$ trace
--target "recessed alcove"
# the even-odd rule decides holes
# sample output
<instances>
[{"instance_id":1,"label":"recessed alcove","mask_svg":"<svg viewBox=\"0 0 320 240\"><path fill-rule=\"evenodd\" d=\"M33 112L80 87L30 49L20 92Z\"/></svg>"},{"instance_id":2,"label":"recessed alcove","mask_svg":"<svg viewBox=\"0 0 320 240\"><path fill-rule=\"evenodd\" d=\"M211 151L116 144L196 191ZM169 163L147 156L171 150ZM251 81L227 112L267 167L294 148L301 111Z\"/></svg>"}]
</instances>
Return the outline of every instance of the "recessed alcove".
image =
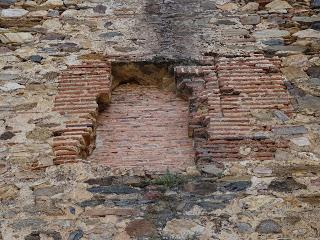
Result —
<instances>
[{"instance_id":1,"label":"recessed alcove","mask_svg":"<svg viewBox=\"0 0 320 240\"><path fill-rule=\"evenodd\" d=\"M194 154L192 138L188 138L188 122L189 106L188 102L176 94L176 87L174 75L169 64L137 63L115 63L112 67L112 91L111 102L106 105L100 104L100 112L97 120L96 141L96 147L89 158L89 160L115 168L127 169L138 168L149 171L163 172L167 170L174 171L184 170L186 167L194 165Z\"/></svg>"}]
</instances>

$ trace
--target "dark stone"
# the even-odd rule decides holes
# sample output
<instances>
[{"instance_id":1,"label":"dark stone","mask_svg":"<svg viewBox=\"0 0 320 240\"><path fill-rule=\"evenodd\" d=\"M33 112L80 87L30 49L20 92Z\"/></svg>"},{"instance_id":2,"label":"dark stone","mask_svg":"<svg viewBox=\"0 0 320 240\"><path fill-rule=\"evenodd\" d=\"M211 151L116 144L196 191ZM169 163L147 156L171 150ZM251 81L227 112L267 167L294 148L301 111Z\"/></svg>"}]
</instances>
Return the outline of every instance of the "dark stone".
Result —
<instances>
[{"instance_id":1,"label":"dark stone","mask_svg":"<svg viewBox=\"0 0 320 240\"><path fill-rule=\"evenodd\" d=\"M71 233L70 234L68 238L68 240L80 240L83 236L83 231L81 230L77 230Z\"/></svg>"},{"instance_id":2,"label":"dark stone","mask_svg":"<svg viewBox=\"0 0 320 240\"><path fill-rule=\"evenodd\" d=\"M107 28L113 25L113 23L109 21L105 23L104 26L106 28Z\"/></svg>"},{"instance_id":3,"label":"dark stone","mask_svg":"<svg viewBox=\"0 0 320 240\"><path fill-rule=\"evenodd\" d=\"M81 49L79 47L76 43L68 42L66 43L64 43L52 44L52 46L57 48L58 51L65 52L77 52Z\"/></svg>"},{"instance_id":4,"label":"dark stone","mask_svg":"<svg viewBox=\"0 0 320 240\"><path fill-rule=\"evenodd\" d=\"M58 17L60 15L58 10L54 10L50 9L48 11L48 17Z\"/></svg>"},{"instance_id":5,"label":"dark stone","mask_svg":"<svg viewBox=\"0 0 320 240\"><path fill-rule=\"evenodd\" d=\"M320 78L320 66L313 66L309 68L308 67L307 74L312 78Z\"/></svg>"},{"instance_id":6,"label":"dark stone","mask_svg":"<svg viewBox=\"0 0 320 240\"><path fill-rule=\"evenodd\" d=\"M306 186L306 185L296 182L292 177L287 177L289 178L283 179L273 180L270 184L268 188L269 189L273 191L279 192L283 192L290 193L295 190L304 189L308 188Z\"/></svg>"},{"instance_id":7,"label":"dark stone","mask_svg":"<svg viewBox=\"0 0 320 240\"><path fill-rule=\"evenodd\" d=\"M282 231L281 227L278 223L271 219L269 219L261 221L259 225L257 226L256 231L257 232L264 234L279 233L283 232Z\"/></svg>"},{"instance_id":8,"label":"dark stone","mask_svg":"<svg viewBox=\"0 0 320 240\"><path fill-rule=\"evenodd\" d=\"M15 134L9 131L5 132L0 135L0 140L7 140L12 138L16 135Z\"/></svg>"},{"instance_id":9,"label":"dark stone","mask_svg":"<svg viewBox=\"0 0 320 240\"><path fill-rule=\"evenodd\" d=\"M125 194L138 193L141 191L138 189L123 185L114 185L112 186L101 186L89 188L88 191L92 193L109 194Z\"/></svg>"},{"instance_id":10,"label":"dark stone","mask_svg":"<svg viewBox=\"0 0 320 240\"><path fill-rule=\"evenodd\" d=\"M135 220L129 223L126 227L126 232L132 237L138 238L154 236L157 232L155 225L151 222L147 220L142 219L140 220Z\"/></svg>"},{"instance_id":11,"label":"dark stone","mask_svg":"<svg viewBox=\"0 0 320 240\"><path fill-rule=\"evenodd\" d=\"M99 178L91 179L88 180L84 182L90 184L88 185L93 185L108 186L112 184L114 178L110 176L110 177Z\"/></svg>"},{"instance_id":12,"label":"dark stone","mask_svg":"<svg viewBox=\"0 0 320 240\"><path fill-rule=\"evenodd\" d=\"M272 132L277 135L291 135L304 134L308 132L306 128L303 126L289 126L285 127L280 127L272 129Z\"/></svg>"},{"instance_id":13,"label":"dark stone","mask_svg":"<svg viewBox=\"0 0 320 240\"><path fill-rule=\"evenodd\" d=\"M62 240L61 234L55 231L36 231L31 233L25 237L25 240L41 240L40 234L47 235L45 236L49 237L54 240Z\"/></svg>"},{"instance_id":14,"label":"dark stone","mask_svg":"<svg viewBox=\"0 0 320 240\"><path fill-rule=\"evenodd\" d=\"M103 33L99 35L99 37L104 38L111 38L119 36L123 36L123 34L119 32L106 32L108 33Z\"/></svg>"},{"instance_id":15,"label":"dark stone","mask_svg":"<svg viewBox=\"0 0 320 240\"><path fill-rule=\"evenodd\" d=\"M226 204L219 202L203 201L199 202L195 204L197 205L204 209L208 211L212 211L217 209L221 209L225 208L227 204Z\"/></svg>"},{"instance_id":16,"label":"dark stone","mask_svg":"<svg viewBox=\"0 0 320 240\"><path fill-rule=\"evenodd\" d=\"M282 111L278 110L274 110L273 112L275 116L276 117L283 122L285 122L289 120L289 117Z\"/></svg>"},{"instance_id":17,"label":"dark stone","mask_svg":"<svg viewBox=\"0 0 320 240\"><path fill-rule=\"evenodd\" d=\"M247 189L247 188L251 186L251 181L239 181L237 182L233 182L229 183L223 187L225 190L235 192L243 191Z\"/></svg>"},{"instance_id":18,"label":"dark stone","mask_svg":"<svg viewBox=\"0 0 320 240\"><path fill-rule=\"evenodd\" d=\"M37 230L42 228L47 225L47 221L46 223L44 220L36 218L29 218L27 219L23 219L15 221L12 225L12 227L18 230L20 230L26 228L31 228L33 230Z\"/></svg>"},{"instance_id":19,"label":"dark stone","mask_svg":"<svg viewBox=\"0 0 320 240\"><path fill-rule=\"evenodd\" d=\"M317 22L313 22L311 26L312 29L316 30L320 30L320 21L315 21Z\"/></svg>"},{"instance_id":20,"label":"dark stone","mask_svg":"<svg viewBox=\"0 0 320 240\"><path fill-rule=\"evenodd\" d=\"M202 182L200 183L188 183L184 185L184 190L189 192L192 193L202 195L210 194L216 191L217 190L217 186L215 183L207 182Z\"/></svg>"},{"instance_id":21,"label":"dark stone","mask_svg":"<svg viewBox=\"0 0 320 240\"><path fill-rule=\"evenodd\" d=\"M244 233L248 233L253 232L252 226L248 223L240 222L241 223L237 223L237 227L239 232Z\"/></svg>"},{"instance_id":22,"label":"dark stone","mask_svg":"<svg viewBox=\"0 0 320 240\"><path fill-rule=\"evenodd\" d=\"M100 4L96 6L93 8L93 11L96 13L104 14L107 8L106 6Z\"/></svg>"},{"instance_id":23,"label":"dark stone","mask_svg":"<svg viewBox=\"0 0 320 240\"><path fill-rule=\"evenodd\" d=\"M320 8L320 0L312 0L311 5L311 7L316 8Z\"/></svg>"},{"instance_id":24,"label":"dark stone","mask_svg":"<svg viewBox=\"0 0 320 240\"><path fill-rule=\"evenodd\" d=\"M311 84L316 86L320 86L320 78L311 78L310 81Z\"/></svg>"},{"instance_id":25,"label":"dark stone","mask_svg":"<svg viewBox=\"0 0 320 240\"><path fill-rule=\"evenodd\" d=\"M42 56L38 55L31 55L30 58L31 61L37 63L41 63L41 62L43 58Z\"/></svg>"},{"instance_id":26,"label":"dark stone","mask_svg":"<svg viewBox=\"0 0 320 240\"><path fill-rule=\"evenodd\" d=\"M80 203L79 202L79 206L84 207L82 208L87 207L93 207L104 204L105 200L103 199L99 199L95 200L87 200Z\"/></svg>"},{"instance_id":27,"label":"dark stone","mask_svg":"<svg viewBox=\"0 0 320 240\"><path fill-rule=\"evenodd\" d=\"M73 207L69 207L69 210L71 214L75 214L76 213L76 209Z\"/></svg>"},{"instance_id":28,"label":"dark stone","mask_svg":"<svg viewBox=\"0 0 320 240\"><path fill-rule=\"evenodd\" d=\"M12 5L16 3L16 0L0 0L0 7L2 8L6 8L10 6L11 5Z\"/></svg>"},{"instance_id":29,"label":"dark stone","mask_svg":"<svg viewBox=\"0 0 320 240\"><path fill-rule=\"evenodd\" d=\"M221 19L216 21L213 23L216 25L236 25L236 23L234 21Z\"/></svg>"},{"instance_id":30,"label":"dark stone","mask_svg":"<svg viewBox=\"0 0 320 240\"><path fill-rule=\"evenodd\" d=\"M65 40L67 36L63 34L56 33L50 32L51 33L47 33L40 38L42 40Z\"/></svg>"},{"instance_id":31,"label":"dark stone","mask_svg":"<svg viewBox=\"0 0 320 240\"><path fill-rule=\"evenodd\" d=\"M297 99L298 103L299 103L299 107L302 109L306 108L311 110L312 111L320 112L320 97L316 97L311 95L307 95L305 96Z\"/></svg>"}]
</instances>

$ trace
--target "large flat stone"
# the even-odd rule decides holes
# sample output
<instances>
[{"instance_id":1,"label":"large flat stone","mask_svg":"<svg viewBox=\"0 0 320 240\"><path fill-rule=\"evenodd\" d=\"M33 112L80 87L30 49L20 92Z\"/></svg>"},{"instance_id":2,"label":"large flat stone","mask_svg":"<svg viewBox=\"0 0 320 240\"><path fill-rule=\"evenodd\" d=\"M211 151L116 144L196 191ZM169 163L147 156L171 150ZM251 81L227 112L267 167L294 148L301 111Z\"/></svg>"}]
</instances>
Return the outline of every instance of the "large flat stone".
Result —
<instances>
[{"instance_id":1,"label":"large flat stone","mask_svg":"<svg viewBox=\"0 0 320 240\"><path fill-rule=\"evenodd\" d=\"M30 12L24 9L3 9L5 10L1 10L1 14L0 16L6 18L17 18L22 17L28 14Z\"/></svg>"},{"instance_id":2,"label":"large flat stone","mask_svg":"<svg viewBox=\"0 0 320 240\"><path fill-rule=\"evenodd\" d=\"M272 130L275 135L289 135L306 134L308 132L306 128L303 126L288 126L284 127L279 127L272 129Z\"/></svg>"},{"instance_id":3,"label":"large flat stone","mask_svg":"<svg viewBox=\"0 0 320 240\"><path fill-rule=\"evenodd\" d=\"M13 33L15 32L11 32L7 33L0 33L0 41L5 44L10 43L24 43L31 42L33 41L33 37L31 33L27 32L21 32Z\"/></svg>"},{"instance_id":4,"label":"large flat stone","mask_svg":"<svg viewBox=\"0 0 320 240\"><path fill-rule=\"evenodd\" d=\"M286 37L290 35L290 33L289 32L285 30L271 29L267 29L265 30L257 31L252 34L255 38L260 39L278 38L282 37Z\"/></svg>"}]
</instances>

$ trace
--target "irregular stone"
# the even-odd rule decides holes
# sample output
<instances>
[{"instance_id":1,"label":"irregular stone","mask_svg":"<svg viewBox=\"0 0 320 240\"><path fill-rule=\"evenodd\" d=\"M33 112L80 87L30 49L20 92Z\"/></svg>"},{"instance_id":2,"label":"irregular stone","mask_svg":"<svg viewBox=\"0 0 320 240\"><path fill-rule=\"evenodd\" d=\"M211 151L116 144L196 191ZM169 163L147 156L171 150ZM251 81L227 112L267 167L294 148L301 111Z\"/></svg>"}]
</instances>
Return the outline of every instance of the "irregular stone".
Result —
<instances>
[{"instance_id":1,"label":"irregular stone","mask_svg":"<svg viewBox=\"0 0 320 240\"><path fill-rule=\"evenodd\" d=\"M313 66L307 69L307 73L310 77L315 78L320 78L320 66Z\"/></svg>"},{"instance_id":2,"label":"irregular stone","mask_svg":"<svg viewBox=\"0 0 320 240\"><path fill-rule=\"evenodd\" d=\"M164 230L163 228L163 233L168 236L179 239L185 239L196 235L197 234L201 234L205 229L204 227L191 220L183 219L174 219L166 223Z\"/></svg>"},{"instance_id":3,"label":"irregular stone","mask_svg":"<svg viewBox=\"0 0 320 240\"><path fill-rule=\"evenodd\" d=\"M107 8L106 6L100 4L96 6L93 8L93 11L96 13L104 14Z\"/></svg>"},{"instance_id":4,"label":"irregular stone","mask_svg":"<svg viewBox=\"0 0 320 240\"><path fill-rule=\"evenodd\" d=\"M291 177L287 177L289 178L283 179L273 180L270 184L268 188L269 189L273 191L279 192L283 192L290 193L293 191L307 188L306 185L297 182Z\"/></svg>"},{"instance_id":5,"label":"irregular stone","mask_svg":"<svg viewBox=\"0 0 320 240\"><path fill-rule=\"evenodd\" d=\"M5 132L0 135L0 140L8 140L14 137L15 135L13 132L7 131Z\"/></svg>"},{"instance_id":6,"label":"irregular stone","mask_svg":"<svg viewBox=\"0 0 320 240\"><path fill-rule=\"evenodd\" d=\"M253 232L252 226L248 223L242 222L238 223L237 222L237 227L239 232L244 233L249 233Z\"/></svg>"},{"instance_id":7,"label":"irregular stone","mask_svg":"<svg viewBox=\"0 0 320 240\"><path fill-rule=\"evenodd\" d=\"M267 219L260 222L256 229L256 233L257 232L264 234L280 233L282 232L282 228L281 227L278 223L271 219Z\"/></svg>"},{"instance_id":8,"label":"irregular stone","mask_svg":"<svg viewBox=\"0 0 320 240\"><path fill-rule=\"evenodd\" d=\"M289 81L302 80L308 80L309 77L308 76L301 68L298 68L293 66L289 66L289 67L282 68L280 69L281 71Z\"/></svg>"},{"instance_id":9,"label":"irregular stone","mask_svg":"<svg viewBox=\"0 0 320 240\"><path fill-rule=\"evenodd\" d=\"M24 43L31 42L33 41L33 37L31 33L27 32L10 32L8 33L0 33L0 41L5 44L10 43Z\"/></svg>"},{"instance_id":10,"label":"irregular stone","mask_svg":"<svg viewBox=\"0 0 320 240\"><path fill-rule=\"evenodd\" d=\"M147 220L143 219L139 220L136 220L129 222L125 229L126 232L132 237L138 238L149 237L154 236L157 232L155 225L151 222Z\"/></svg>"},{"instance_id":11,"label":"irregular stone","mask_svg":"<svg viewBox=\"0 0 320 240\"><path fill-rule=\"evenodd\" d=\"M302 54L294 54L296 55L291 55L283 59L283 61L282 61L284 66L291 66L303 68L307 66L308 66L308 57L306 55Z\"/></svg>"},{"instance_id":12,"label":"irregular stone","mask_svg":"<svg viewBox=\"0 0 320 240\"><path fill-rule=\"evenodd\" d=\"M5 84L1 86L0 85L0 90L6 92L14 91L19 89L23 89L26 87L17 83L11 82L10 82Z\"/></svg>"},{"instance_id":13,"label":"irregular stone","mask_svg":"<svg viewBox=\"0 0 320 240\"><path fill-rule=\"evenodd\" d=\"M267 40L263 40L262 43L269 46L273 46L282 45L284 44L284 40L282 39L269 39Z\"/></svg>"},{"instance_id":14,"label":"irregular stone","mask_svg":"<svg viewBox=\"0 0 320 240\"><path fill-rule=\"evenodd\" d=\"M273 133L276 135L289 135L306 134L308 132L306 128L303 126L286 126L282 127L277 127L272 129Z\"/></svg>"},{"instance_id":15,"label":"irregular stone","mask_svg":"<svg viewBox=\"0 0 320 240\"><path fill-rule=\"evenodd\" d=\"M122 36L124 35L120 32L107 32L109 33L104 33L99 35L100 37L105 38L113 38L118 36Z\"/></svg>"},{"instance_id":16,"label":"irregular stone","mask_svg":"<svg viewBox=\"0 0 320 240\"><path fill-rule=\"evenodd\" d=\"M311 7L316 8L320 8L320 0L312 0L311 3Z\"/></svg>"},{"instance_id":17,"label":"irregular stone","mask_svg":"<svg viewBox=\"0 0 320 240\"><path fill-rule=\"evenodd\" d=\"M8 200L15 199L17 196L19 192L19 188L18 188L14 185L10 184L6 185L8 184L4 185L1 185L0 188L0 200Z\"/></svg>"},{"instance_id":18,"label":"irregular stone","mask_svg":"<svg viewBox=\"0 0 320 240\"><path fill-rule=\"evenodd\" d=\"M184 185L184 190L190 192L197 194L203 195L212 193L216 191L217 189L217 185L214 183L206 182L202 182L200 183L188 183Z\"/></svg>"},{"instance_id":19,"label":"irregular stone","mask_svg":"<svg viewBox=\"0 0 320 240\"><path fill-rule=\"evenodd\" d=\"M5 8L10 6L11 5L15 4L16 2L16 0L0 0L0 7Z\"/></svg>"},{"instance_id":20,"label":"irregular stone","mask_svg":"<svg viewBox=\"0 0 320 240\"><path fill-rule=\"evenodd\" d=\"M132 240L132 239L126 232L122 232L116 235L115 236L113 239L114 240Z\"/></svg>"},{"instance_id":21,"label":"irregular stone","mask_svg":"<svg viewBox=\"0 0 320 240\"><path fill-rule=\"evenodd\" d=\"M243 25L256 25L260 23L261 19L259 15L251 15L242 17L241 18L240 20Z\"/></svg>"},{"instance_id":22,"label":"irregular stone","mask_svg":"<svg viewBox=\"0 0 320 240\"><path fill-rule=\"evenodd\" d=\"M68 238L68 240L80 240L83 236L83 231L81 230L78 230L71 232Z\"/></svg>"},{"instance_id":23,"label":"irregular stone","mask_svg":"<svg viewBox=\"0 0 320 240\"><path fill-rule=\"evenodd\" d=\"M47 226L47 222L39 218L33 217L35 218L20 219L15 221L12 225L12 227L18 230L24 229L27 228L31 228L33 230L37 230L41 229L45 226Z\"/></svg>"},{"instance_id":24,"label":"irregular stone","mask_svg":"<svg viewBox=\"0 0 320 240\"><path fill-rule=\"evenodd\" d=\"M294 138L289 140L295 144L295 145L303 147L301 146L309 146L311 144L308 138L306 137L300 137L298 138Z\"/></svg>"},{"instance_id":25,"label":"irregular stone","mask_svg":"<svg viewBox=\"0 0 320 240\"><path fill-rule=\"evenodd\" d=\"M250 187L252 185L251 181L237 181L239 182L235 182L227 183L223 188L227 190L228 191L236 192L243 191Z\"/></svg>"},{"instance_id":26,"label":"irregular stone","mask_svg":"<svg viewBox=\"0 0 320 240\"><path fill-rule=\"evenodd\" d=\"M319 21L315 22L312 23L311 28L311 29L318 30L319 32L320 28L320 18Z\"/></svg>"},{"instance_id":27,"label":"irregular stone","mask_svg":"<svg viewBox=\"0 0 320 240\"><path fill-rule=\"evenodd\" d=\"M48 15L48 11L44 10L40 10L38 11L34 11L29 13L28 16L29 17L46 17Z\"/></svg>"},{"instance_id":28,"label":"irregular stone","mask_svg":"<svg viewBox=\"0 0 320 240\"><path fill-rule=\"evenodd\" d=\"M312 17L306 16L294 16L292 19L292 21L306 23L311 23L315 22L320 21L320 16L318 17L310 16Z\"/></svg>"},{"instance_id":29,"label":"irregular stone","mask_svg":"<svg viewBox=\"0 0 320 240\"><path fill-rule=\"evenodd\" d=\"M272 12L275 11L290 9L293 7L287 2L282 0L275 0L265 6L266 9Z\"/></svg>"},{"instance_id":30,"label":"irregular stone","mask_svg":"<svg viewBox=\"0 0 320 240\"><path fill-rule=\"evenodd\" d=\"M63 188L62 188L58 186L51 186L49 187L45 187L39 188L34 190L33 193L36 196L46 196L50 197L63 192L64 191Z\"/></svg>"},{"instance_id":31,"label":"irregular stone","mask_svg":"<svg viewBox=\"0 0 320 240\"><path fill-rule=\"evenodd\" d=\"M112 184L114 179L114 178L110 176L111 177L96 178L87 180L87 181L84 182L87 183L90 185L93 185L108 186Z\"/></svg>"},{"instance_id":32,"label":"irregular stone","mask_svg":"<svg viewBox=\"0 0 320 240\"><path fill-rule=\"evenodd\" d=\"M85 211L85 213L87 216L98 217L104 217L108 215L125 216L137 216L141 213L138 210L130 208L118 208L114 207L112 208L101 208L89 209Z\"/></svg>"},{"instance_id":33,"label":"irregular stone","mask_svg":"<svg viewBox=\"0 0 320 240\"><path fill-rule=\"evenodd\" d=\"M253 171L254 173L264 175L271 175L272 173L272 169L265 167L256 167Z\"/></svg>"},{"instance_id":34,"label":"irregular stone","mask_svg":"<svg viewBox=\"0 0 320 240\"><path fill-rule=\"evenodd\" d=\"M28 240L39 240L43 239L62 240L61 234L59 232L53 231L34 231L28 235L23 239Z\"/></svg>"},{"instance_id":35,"label":"irregular stone","mask_svg":"<svg viewBox=\"0 0 320 240\"><path fill-rule=\"evenodd\" d=\"M313 85L317 86L316 87L320 86L320 78L311 78L310 80L310 84Z\"/></svg>"},{"instance_id":36,"label":"irregular stone","mask_svg":"<svg viewBox=\"0 0 320 240\"><path fill-rule=\"evenodd\" d=\"M186 172L187 175L190 176L200 176L201 174L197 168L196 166L189 166L191 167L187 167Z\"/></svg>"},{"instance_id":37,"label":"irregular stone","mask_svg":"<svg viewBox=\"0 0 320 240\"><path fill-rule=\"evenodd\" d=\"M204 165L201 167L201 171L205 173L214 175L215 176L221 176L224 170L220 168L217 168L215 165L211 164L209 165Z\"/></svg>"},{"instance_id":38,"label":"irregular stone","mask_svg":"<svg viewBox=\"0 0 320 240\"><path fill-rule=\"evenodd\" d=\"M304 38L314 38L319 39L320 37L320 32L316 30L312 29L308 29L300 31L299 31L293 34L293 36L303 39Z\"/></svg>"},{"instance_id":39,"label":"irregular stone","mask_svg":"<svg viewBox=\"0 0 320 240\"><path fill-rule=\"evenodd\" d=\"M49 8L52 9L62 7L64 5L62 0L48 0L40 6L45 7L49 9Z\"/></svg>"},{"instance_id":40,"label":"irregular stone","mask_svg":"<svg viewBox=\"0 0 320 240\"><path fill-rule=\"evenodd\" d=\"M265 30L257 31L252 34L256 39L264 39L275 38L286 37L290 35L290 32L286 31L287 30L271 29L267 29Z\"/></svg>"},{"instance_id":41,"label":"irregular stone","mask_svg":"<svg viewBox=\"0 0 320 240\"><path fill-rule=\"evenodd\" d=\"M254 12L258 10L259 8L259 3L255 2L250 2L248 3L240 9L243 11L246 12Z\"/></svg>"},{"instance_id":42,"label":"irregular stone","mask_svg":"<svg viewBox=\"0 0 320 240\"><path fill-rule=\"evenodd\" d=\"M30 58L31 61L37 63L41 63L41 62L43 58L42 56L38 55L31 55Z\"/></svg>"},{"instance_id":43,"label":"irregular stone","mask_svg":"<svg viewBox=\"0 0 320 240\"><path fill-rule=\"evenodd\" d=\"M286 121L290 120L288 116L282 111L278 110L274 110L273 112L275 116L276 117L283 122L287 122Z\"/></svg>"},{"instance_id":44,"label":"irregular stone","mask_svg":"<svg viewBox=\"0 0 320 240\"><path fill-rule=\"evenodd\" d=\"M18 18L26 15L30 12L24 9L3 9L2 11L1 9L1 14L0 16L6 18Z\"/></svg>"},{"instance_id":45,"label":"irregular stone","mask_svg":"<svg viewBox=\"0 0 320 240\"><path fill-rule=\"evenodd\" d=\"M58 20L60 19L49 19L45 21L42 24L42 26L47 29L48 29L49 32L53 32L61 29L62 27L62 25L60 21Z\"/></svg>"},{"instance_id":46,"label":"irregular stone","mask_svg":"<svg viewBox=\"0 0 320 240\"><path fill-rule=\"evenodd\" d=\"M239 9L239 6L235 3L228 3L221 5L217 5L217 9L218 8L224 11L235 11Z\"/></svg>"},{"instance_id":47,"label":"irregular stone","mask_svg":"<svg viewBox=\"0 0 320 240\"><path fill-rule=\"evenodd\" d=\"M138 193L141 191L138 189L134 188L124 185L114 185L110 186L100 186L89 188L88 191L92 193L109 194L125 194Z\"/></svg>"},{"instance_id":48,"label":"irregular stone","mask_svg":"<svg viewBox=\"0 0 320 240\"><path fill-rule=\"evenodd\" d=\"M84 207L82 208L89 207L95 207L101 205L103 205L105 201L104 199L94 199L92 200L87 200L80 203L79 202L79 206Z\"/></svg>"},{"instance_id":49,"label":"irregular stone","mask_svg":"<svg viewBox=\"0 0 320 240\"><path fill-rule=\"evenodd\" d=\"M26 137L29 139L35 140L38 141L44 141L48 139L53 136L53 131L47 128L42 128L36 127L35 129L31 131L26 133Z\"/></svg>"},{"instance_id":50,"label":"irregular stone","mask_svg":"<svg viewBox=\"0 0 320 240\"><path fill-rule=\"evenodd\" d=\"M41 40L64 40L68 37L66 35L57 33L50 32L46 33L43 37L42 35Z\"/></svg>"}]
</instances>

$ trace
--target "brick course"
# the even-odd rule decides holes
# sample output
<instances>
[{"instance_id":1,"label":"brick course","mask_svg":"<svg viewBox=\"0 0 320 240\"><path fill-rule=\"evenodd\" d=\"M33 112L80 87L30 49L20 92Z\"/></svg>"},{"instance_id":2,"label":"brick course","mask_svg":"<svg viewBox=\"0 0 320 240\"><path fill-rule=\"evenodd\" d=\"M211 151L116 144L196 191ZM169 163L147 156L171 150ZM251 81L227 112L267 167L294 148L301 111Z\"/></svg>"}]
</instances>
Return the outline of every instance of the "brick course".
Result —
<instances>
[{"instance_id":1,"label":"brick course","mask_svg":"<svg viewBox=\"0 0 320 240\"><path fill-rule=\"evenodd\" d=\"M54 163L59 164L69 162L73 162L87 157L92 151L95 145L96 119L98 115L98 103L101 99L107 102L110 95L110 89L111 85L110 72L111 68L109 62L91 61L79 65L70 67L62 73L59 79L58 93L55 100L54 110L58 112L66 118L65 127L56 131L53 143L53 148L55 156Z\"/></svg>"},{"instance_id":2,"label":"brick course","mask_svg":"<svg viewBox=\"0 0 320 240\"><path fill-rule=\"evenodd\" d=\"M204 57L199 66L175 66L175 74L178 93L189 101L189 112L178 116L170 113L166 118L159 116L165 124L175 123L175 118L186 118L185 123L188 127L189 136L194 139L195 157L196 161L200 164L213 161L235 161L248 159L259 160L268 160L272 159L277 148L287 147L287 141L283 139L276 139L271 136L272 129L276 127L269 124L259 125L251 112L255 111L268 110L280 110L289 116L294 112L290 104L290 97L284 84L284 80L278 69L280 64L277 58L267 58L262 55L256 54L251 56L233 57ZM59 79L59 91L55 101L55 110L66 117L65 128L58 131L54 139L53 146L56 156L54 163L58 164L87 158L95 147L95 142L98 108L97 99L102 96L108 100L111 91L110 64L106 62L91 62L78 66L74 66L65 71ZM106 163L112 167L125 167L144 166L148 165L148 149L139 147L136 154L147 158L128 157L132 151L119 153L120 149L113 153L118 141L124 141L124 137L139 136L140 132L128 130L125 124L121 126L116 124L127 106L123 103L121 94L132 98L133 105L128 101L123 101L137 110L143 109L142 102L146 100L137 93L132 95L128 93L136 88L121 88L115 92L115 104L112 109L116 109L117 113L105 112L101 117L97 151L89 160ZM183 144L179 147L181 151L186 153L185 161L170 154L167 160L159 160L162 154L154 153L159 159L150 160L150 164L160 169L177 167L181 169L184 163L190 164L189 157L192 151L192 144L183 138ZM146 95L157 107L166 106L165 93L160 94L153 87L149 89L156 96ZM118 127L123 128L119 139L112 133L112 138L108 134ZM149 125L145 122L145 127L152 132L159 126ZM183 104L174 105L174 111L184 110ZM127 124L128 129L133 126L134 121ZM169 101L173 100L171 95L166 95ZM108 125L108 115L112 120ZM160 111L166 112L165 108Z\"/></svg>"}]
</instances>

